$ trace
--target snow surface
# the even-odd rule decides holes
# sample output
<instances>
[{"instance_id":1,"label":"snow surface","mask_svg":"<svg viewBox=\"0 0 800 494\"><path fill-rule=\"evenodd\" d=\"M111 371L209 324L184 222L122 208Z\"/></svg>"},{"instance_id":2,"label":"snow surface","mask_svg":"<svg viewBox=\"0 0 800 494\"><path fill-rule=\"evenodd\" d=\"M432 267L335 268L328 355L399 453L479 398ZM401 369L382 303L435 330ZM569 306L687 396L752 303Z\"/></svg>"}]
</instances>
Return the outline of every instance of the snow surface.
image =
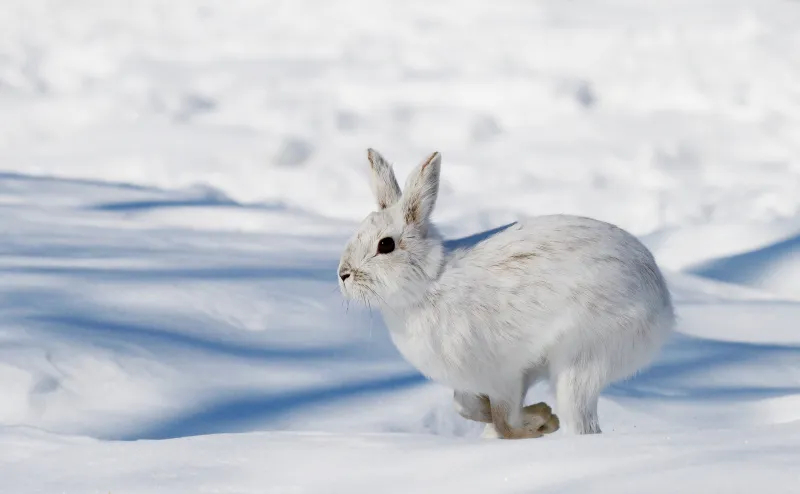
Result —
<instances>
[{"instance_id":1,"label":"snow surface","mask_svg":"<svg viewBox=\"0 0 800 494\"><path fill-rule=\"evenodd\" d=\"M191 0L91 1L4 0L0 22L0 493L41 493L560 492L800 493L800 83L800 3L788 0L575 0L435 2ZM392 347L378 313L341 301L334 274L341 247L372 205L367 183L365 147L371 145L395 161L400 176L434 148L444 153L443 186L436 217L449 237L469 235L530 214L562 212L594 216L627 227L649 245L667 274L680 318L678 332L653 367L605 391L599 406L604 435L577 438L561 433L530 441L481 440L480 427L455 415L449 390L424 380ZM546 387L536 387L528 401L553 401Z\"/></svg>"}]
</instances>

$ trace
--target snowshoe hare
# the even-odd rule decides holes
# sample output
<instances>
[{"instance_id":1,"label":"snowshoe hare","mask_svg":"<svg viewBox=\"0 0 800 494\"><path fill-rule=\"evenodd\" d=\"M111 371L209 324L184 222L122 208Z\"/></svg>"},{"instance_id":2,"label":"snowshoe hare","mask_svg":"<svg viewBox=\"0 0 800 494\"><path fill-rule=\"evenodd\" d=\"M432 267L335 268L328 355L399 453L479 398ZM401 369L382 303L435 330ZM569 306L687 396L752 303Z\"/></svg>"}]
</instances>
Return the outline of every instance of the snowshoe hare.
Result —
<instances>
[{"instance_id":1,"label":"snowshoe hare","mask_svg":"<svg viewBox=\"0 0 800 494\"><path fill-rule=\"evenodd\" d=\"M369 214L344 250L338 270L341 290L346 297L379 306L394 343L403 356L425 375L454 389L455 408L465 418L490 424L501 438L536 438L559 428L559 420L545 403L522 407L527 389L539 380L549 380L554 391L560 422L575 434L600 433L597 411L599 393L610 383L630 376L652 360L672 330L674 317L670 294L661 273L648 249L629 233L613 225L583 217L556 215L536 217L515 223L469 245L448 250L430 219L438 195L441 155L434 153L412 172L402 193L391 167L375 150L368 150L373 192L379 209Z\"/></svg>"}]
</instances>

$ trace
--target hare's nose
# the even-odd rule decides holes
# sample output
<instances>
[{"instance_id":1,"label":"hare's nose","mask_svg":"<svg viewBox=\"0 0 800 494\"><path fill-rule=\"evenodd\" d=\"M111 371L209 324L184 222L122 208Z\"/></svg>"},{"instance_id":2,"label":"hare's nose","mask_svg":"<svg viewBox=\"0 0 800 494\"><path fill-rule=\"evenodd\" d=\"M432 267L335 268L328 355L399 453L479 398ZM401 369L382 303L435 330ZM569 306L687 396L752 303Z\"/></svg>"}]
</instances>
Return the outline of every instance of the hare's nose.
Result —
<instances>
[{"instance_id":1,"label":"hare's nose","mask_svg":"<svg viewBox=\"0 0 800 494\"><path fill-rule=\"evenodd\" d=\"M344 281L352 275L348 272L342 271L339 272L339 277L340 277L342 281Z\"/></svg>"}]
</instances>

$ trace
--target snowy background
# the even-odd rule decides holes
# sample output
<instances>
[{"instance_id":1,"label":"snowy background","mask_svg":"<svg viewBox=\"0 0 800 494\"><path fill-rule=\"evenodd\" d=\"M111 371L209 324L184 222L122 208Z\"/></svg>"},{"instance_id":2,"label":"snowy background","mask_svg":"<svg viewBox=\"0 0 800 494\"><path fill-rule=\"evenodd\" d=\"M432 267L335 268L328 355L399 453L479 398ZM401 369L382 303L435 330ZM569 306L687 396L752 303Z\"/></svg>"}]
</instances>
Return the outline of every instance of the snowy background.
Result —
<instances>
[{"instance_id":1,"label":"snowy background","mask_svg":"<svg viewBox=\"0 0 800 494\"><path fill-rule=\"evenodd\" d=\"M799 492L800 466L800 2L795 0L347 1L303 0L4 0L0 12L0 493L189 493L628 492ZM531 442L478 440L479 427L455 416L447 389L424 380L392 348L379 314L342 303L334 277L340 249L372 206L364 150L371 145L393 161L400 177L432 150L443 152L443 182L436 219L449 237L466 235L528 215L560 212L593 216L628 228L650 247L667 274L680 316L679 330L652 369L608 389L600 401L603 436L573 438L560 432ZM544 386L531 391L528 401L553 400Z\"/></svg>"}]
</instances>

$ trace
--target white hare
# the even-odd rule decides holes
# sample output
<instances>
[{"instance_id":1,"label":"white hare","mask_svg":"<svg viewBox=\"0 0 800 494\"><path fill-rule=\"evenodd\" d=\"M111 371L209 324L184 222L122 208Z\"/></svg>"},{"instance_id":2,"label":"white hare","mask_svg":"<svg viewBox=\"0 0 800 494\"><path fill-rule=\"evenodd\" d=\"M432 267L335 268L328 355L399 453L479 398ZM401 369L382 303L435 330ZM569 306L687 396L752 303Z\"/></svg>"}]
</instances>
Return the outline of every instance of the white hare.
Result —
<instances>
[{"instance_id":1,"label":"white hare","mask_svg":"<svg viewBox=\"0 0 800 494\"><path fill-rule=\"evenodd\" d=\"M537 437L557 429L559 422L544 402L523 408L523 400L529 387L539 380L549 380L555 393L557 410L563 423L575 434L600 433L597 410L599 392L609 383L630 376L652 360L675 325L669 290L650 252L636 238L616 226L588 218L560 215L535 217L502 228L469 245L448 250L430 219L438 194L441 156L435 152L412 172L402 194L390 165L375 150L368 150L373 190L379 210L368 215L345 249L338 270L343 296L379 305L393 342L405 358L428 377L453 388L457 410L466 418L490 424L502 438Z\"/></svg>"}]
</instances>

